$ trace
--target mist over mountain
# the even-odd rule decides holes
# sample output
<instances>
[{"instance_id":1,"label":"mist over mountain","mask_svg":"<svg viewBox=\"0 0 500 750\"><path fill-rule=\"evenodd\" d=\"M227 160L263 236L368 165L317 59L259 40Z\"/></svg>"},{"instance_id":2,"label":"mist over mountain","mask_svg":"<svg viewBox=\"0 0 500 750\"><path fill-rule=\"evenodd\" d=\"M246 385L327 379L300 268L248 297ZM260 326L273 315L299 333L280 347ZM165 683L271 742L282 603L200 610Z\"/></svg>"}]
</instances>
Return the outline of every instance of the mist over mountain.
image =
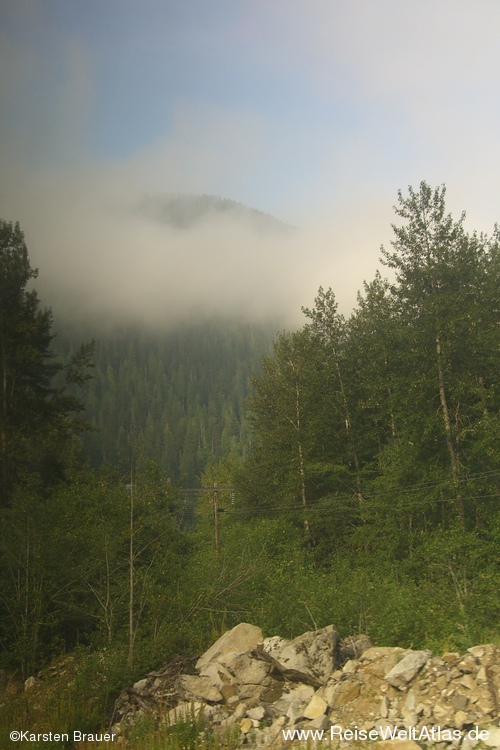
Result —
<instances>
[{"instance_id":1,"label":"mist over mountain","mask_svg":"<svg viewBox=\"0 0 500 750\"><path fill-rule=\"evenodd\" d=\"M150 327L174 327L187 320L209 317L242 317L255 322L279 318L282 326L299 323L301 305L310 302L322 279L319 262L314 261L314 243L304 239L301 232L270 216L231 200L205 195L185 195L149 196L125 184L125 195L116 184L97 184L92 180L85 189L81 185L71 191L67 185L48 185L40 203L28 201L20 218L34 265L40 269L37 287L43 300L48 300L61 317L80 320L97 319L112 327L124 323L145 323Z\"/></svg>"},{"instance_id":2,"label":"mist over mountain","mask_svg":"<svg viewBox=\"0 0 500 750\"><path fill-rule=\"evenodd\" d=\"M320 285L335 287L341 309L347 313L353 306L364 279L372 276L377 264L377 246L385 231L373 232L373 220L359 221L359 216L367 217L362 200L356 208L357 222L347 210L340 217L325 218L301 227L288 215L289 224L259 210L259 205L250 208L229 197L220 198L205 194L184 194L164 178L161 186L158 174L161 164L147 170L141 162L124 165L80 165L48 175L41 170L24 178L22 191L8 191L6 184L0 187L4 220L19 221L26 238L32 262L40 271L36 285L43 303L50 304L61 319L97 320L111 328L124 323L144 322L150 327L174 327L186 320L210 317L242 317L252 322L280 319L279 328L301 326L301 305L310 306ZM376 221L384 226L384 211Z\"/></svg>"},{"instance_id":3,"label":"mist over mountain","mask_svg":"<svg viewBox=\"0 0 500 750\"><path fill-rule=\"evenodd\" d=\"M139 210L162 223L174 228L188 230L212 220L223 219L230 221L236 221L258 232L271 232L284 233L293 231L292 227L270 215L230 199L212 195L169 194L163 197L152 197L143 201Z\"/></svg>"},{"instance_id":4,"label":"mist over mountain","mask_svg":"<svg viewBox=\"0 0 500 750\"><path fill-rule=\"evenodd\" d=\"M149 193L129 180L91 173L71 187L65 179L55 180L24 196L20 218L34 267L41 269L35 284L43 304L52 306L59 336L54 343L58 354L65 355L82 342L96 339L95 371L85 395L86 415L96 431L85 439L94 465L126 463L131 440L141 441L173 480L196 482L204 468L229 453L244 453L250 445L251 432L245 420L245 405L251 378L278 331L302 324L301 305L311 303L320 284L336 283L344 310L354 298L353 276L363 265L355 253L355 238L349 254L337 252L344 240L340 229L335 236L324 228L301 230L237 201L205 194Z\"/></svg>"},{"instance_id":5,"label":"mist over mountain","mask_svg":"<svg viewBox=\"0 0 500 750\"><path fill-rule=\"evenodd\" d=\"M251 445L251 431L246 412L246 400L251 388L251 377L258 369L263 356L270 353L273 339L283 325L284 317L270 308L259 316L249 315L243 304L230 312L224 302L231 290L218 283L215 276L224 273L220 267L214 269L211 291L214 301L222 299L222 306L196 306L196 297L189 294L190 285L198 270L194 259L188 273L176 275L177 293L186 295L175 311L163 316L166 306L159 305L155 316L144 287L143 309L129 307L123 315L117 315L120 306L102 317L98 307L81 308L64 306L56 314L57 336L54 342L55 351L64 358L75 352L81 343L94 339L96 343L93 376L84 391L86 417L93 429L84 438L84 444L93 466L112 465L126 471L132 451L144 450L173 481L196 485L205 469L228 455L244 455ZM172 194L144 199L137 210L142 219L165 229L165 258L157 257L156 270L147 264L149 248L145 246L138 255L134 282L127 292L131 303L138 284L146 283L145 268L149 268L148 282L151 296L162 284L168 301L173 290L167 262L172 260L172 242L178 234L185 251L192 242L206 279L206 252L211 249L214 236L225 239L231 246L231 254L237 258L242 237L254 241L257 254L260 240L266 243L271 236L283 241L295 231L292 227L262 212L232 200L209 195ZM123 279L123 262L117 264L116 283L121 286ZM106 299L115 300L116 289L111 284ZM241 282L235 275L233 286L238 288Z\"/></svg>"}]
</instances>

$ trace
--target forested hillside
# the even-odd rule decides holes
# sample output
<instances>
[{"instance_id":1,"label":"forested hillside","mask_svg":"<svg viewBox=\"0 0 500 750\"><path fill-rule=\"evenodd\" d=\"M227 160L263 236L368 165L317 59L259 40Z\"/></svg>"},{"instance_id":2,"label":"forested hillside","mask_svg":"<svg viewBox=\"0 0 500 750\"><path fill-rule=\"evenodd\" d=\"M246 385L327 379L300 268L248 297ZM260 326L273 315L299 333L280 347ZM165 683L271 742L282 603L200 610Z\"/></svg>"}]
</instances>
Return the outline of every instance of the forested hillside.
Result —
<instances>
[{"instance_id":1,"label":"forested hillside","mask_svg":"<svg viewBox=\"0 0 500 750\"><path fill-rule=\"evenodd\" d=\"M446 212L445 190L423 184L398 198L392 248L381 251L392 280L378 274L364 289L348 318L339 313L333 290L320 289L312 309L305 309L303 329L278 335L272 351L257 365L271 338L270 331L239 322L187 326L163 334L130 329L96 338L94 378L88 381L90 349L65 333L59 340L58 359L50 357L54 347L52 319L26 285L34 278L21 229L2 222L0 351L3 380L1 421L0 642L2 664L27 676L53 656L74 648L82 677L77 693L107 706L119 687L170 656L201 651L221 631L243 620L259 625L266 635L290 636L334 622L342 636L364 631L379 645L455 650L499 638L500 454L500 236L497 229L491 237L465 231L464 216L456 220ZM213 493L199 493L190 524L184 523L186 502L177 485L199 478L205 487L236 487L234 500L219 490L219 514ZM78 449L83 403L96 430L85 438L94 469ZM247 412L243 406L252 369L255 373Z\"/></svg>"},{"instance_id":2,"label":"forested hillside","mask_svg":"<svg viewBox=\"0 0 500 750\"><path fill-rule=\"evenodd\" d=\"M68 328L55 339L54 345L64 358L79 346L78 342L96 338L93 378L86 384L83 395L86 416L93 429L84 436L83 441L92 464L97 467L105 464L128 472L132 451L141 448L173 482L196 485L203 470L229 454L244 456L250 445L250 428L246 412L246 401L250 388L250 375L259 369L261 358L270 351L275 332L275 326L212 319L160 331L151 331L144 327L117 328L110 333L83 327L69 335Z\"/></svg>"}]
</instances>

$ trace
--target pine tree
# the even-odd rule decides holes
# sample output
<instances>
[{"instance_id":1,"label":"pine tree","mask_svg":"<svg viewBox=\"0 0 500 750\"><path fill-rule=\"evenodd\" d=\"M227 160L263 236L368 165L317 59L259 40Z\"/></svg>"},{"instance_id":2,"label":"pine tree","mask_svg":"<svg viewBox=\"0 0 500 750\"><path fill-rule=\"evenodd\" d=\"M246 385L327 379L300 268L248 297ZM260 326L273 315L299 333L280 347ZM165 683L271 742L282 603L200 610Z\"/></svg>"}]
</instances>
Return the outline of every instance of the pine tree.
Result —
<instances>
[{"instance_id":1,"label":"pine tree","mask_svg":"<svg viewBox=\"0 0 500 750\"><path fill-rule=\"evenodd\" d=\"M0 431L0 505L9 506L15 486L31 480L44 484L51 481L62 470L62 456L74 435L83 425L76 417L82 407L79 401L71 392L71 385L81 386L86 378L93 346L82 346L65 366L55 361L51 352L52 332L52 314L49 308L41 308L36 291L28 288L29 282L37 276L37 270L31 267L24 236L18 224L0 221L0 368L1 386Z\"/></svg>"}]
</instances>

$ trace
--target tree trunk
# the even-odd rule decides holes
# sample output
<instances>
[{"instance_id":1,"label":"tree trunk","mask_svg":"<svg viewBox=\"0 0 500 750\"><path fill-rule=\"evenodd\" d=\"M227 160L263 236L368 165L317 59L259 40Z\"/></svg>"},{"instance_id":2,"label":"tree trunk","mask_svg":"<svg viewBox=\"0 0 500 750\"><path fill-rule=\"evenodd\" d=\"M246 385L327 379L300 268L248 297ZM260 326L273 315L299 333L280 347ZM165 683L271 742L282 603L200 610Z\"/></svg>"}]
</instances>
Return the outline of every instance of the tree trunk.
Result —
<instances>
[{"instance_id":1,"label":"tree trunk","mask_svg":"<svg viewBox=\"0 0 500 750\"><path fill-rule=\"evenodd\" d=\"M301 498L304 511L304 528L307 536L310 532L310 527L307 515L307 499L305 477L305 464L302 444L300 432L300 400L299 398L300 392L298 384L296 384L296 424L298 443L298 449L299 469L301 484Z\"/></svg>"},{"instance_id":2,"label":"tree trunk","mask_svg":"<svg viewBox=\"0 0 500 750\"><path fill-rule=\"evenodd\" d=\"M453 482L455 489L457 502L461 519L464 520L464 509L463 500L460 495L459 488L459 464L458 455L454 445L453 435L446 393L443 363L442 358L441 338L439 329L437 330L435 339L436 347L436 357L438 372L439 393L441 409L443 417L446 443L449 456Z\"/></svg>"},{"instance_id":3,"label":"tree trunk","mask_svg":"<svg viewBox=\"0 0 500 750\"><path fill-rule=\"evenodd\" d=\"M344 411L344 416L347 436L354 462L355 470L355 480L358 499L361 505L363 500L361 488L360 475L360 465L354 438L352 432L352 425L348 403L340 367L335 348L333 348L334 359L337 372Z\"/></svg>"}]
</instances>

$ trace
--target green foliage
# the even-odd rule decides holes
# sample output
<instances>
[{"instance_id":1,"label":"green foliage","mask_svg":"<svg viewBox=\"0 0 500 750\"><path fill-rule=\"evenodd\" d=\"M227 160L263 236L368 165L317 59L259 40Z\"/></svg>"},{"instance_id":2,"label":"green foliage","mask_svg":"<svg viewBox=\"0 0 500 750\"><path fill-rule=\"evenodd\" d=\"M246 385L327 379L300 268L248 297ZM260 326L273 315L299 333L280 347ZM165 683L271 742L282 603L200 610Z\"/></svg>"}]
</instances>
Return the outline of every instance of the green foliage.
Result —
<instances>
[{"instance_id":1,"label":"green foliage","mask_svg":"<svg viewBox=\"0 0 500 750\"><path fill-rule=\"evenodd\" d=\"M462 216L457 222L446 213L444 187L433 190L424 182L417 191L410 188L408 198L400 193L396 213L405 223L394 228L393 252L383 251L386 264L397 272L393 285L378 274L359 297L358 306L347 321L339 314L333 291L320 289L313 309L304 311L309 321L300 332L279 336L273 358L265 361L251 400L255 431L253 452L236 476L239 497L251 520L260 517L298 523L300 516L300 455L303 459L303 497L307 499L308 525L301 544L310 550L302 591L318 590L314 618L320 619L326 610L345 633L360 628L389 645L455 643L464 648L484 632L493 633L498 612L498 560L491 545L491 529L498 529L499 461L498 442L500 349L498 304L491 289L500 287L498 230L491 238L465 233ZM333 575L332 595L320 594L317 580ZM287 581L281 590L294 592L293 582ZM302 569L294 561L294 569L300 579Z\"/></svg>"},{"instance_id":2,"label":"green foliage","mask_svg":"<svg viewBox=\"0 0 500 750\"><path fill-rule=\"evenodd\" d=\"M66 647L74 646L76 637L95 646L107 646L124 641L128 623L130 588L129 568L130 514L130 490L124 480L104 472L94 473L87 471L73 476L71 483L60 485L49 498L32 500L25 494L20 495L5 515L5 522L0 539L0 554L2 581L2 604L5 614L0 627L0 636L15 662L20 660L26 677L37 664L51 653L52 643L61 643ZM169 592L173 589L185 550L185 544L174 513L174 499L169 488L149 465L138 470L134 478L135 505L134 512L134 575L135 597L134 619L139 653L144 650L140 643L148 640L154 631L153 645L165 647L165 642L159 643L160 634L172 616Z\"/></svg>"},{"instance_id":3,"label":"green foliage","mask_svg":"<svg viewBox=\"0 0 500 750\"><path fill-rule=\"evenodd\" d=\"M111 331L93 330L96 340L94 379L85 387L84 398L87 416L94 430L86 436L84 441L94 467L106 464L127 470L130 462L130 436L143 444L144 450L173 481L195 487L203 470L229 454L243 455L249 448L251 437L245 404L249 389L251 372L258 368L260 358L268 352L274 331L272 324L259 326L246 323L211 320L202 324L190 323L175 329L156 332L137 327ZM84 327L60 335L55 343L64 356L74 350L79 340L88 337L89 331Z\"/></svg>"},{"instance_id":4,"label":"green foliage","mask_svg":"<svg viewBox=\"0 0 500 750\"><path fill-rule=\"evenodd\" d=\"M220 745L216 736L208 730L208 727L202 711L196 712L193 705L191 715L184 720L164 729L165 737L170 747L188 750L198 750L201 748L216 748Z\"/></svg>"},{"instance_id":5,"label":"green foliage","mask_svg":"<svg viewBox=\"0 0 500 750\"><path fill-rule=\"evenodd\" d=\"M0 745L6 748L10 746L9 737L10 731L24 729L34 734L41 733L66 733L71 736L74 729L86 732L95 731L101 724L105 706L91 693L86 685L78 682L78 658L68 657L63 660L59 660L52 670L56 674L43 673L42 677L29 691L24 691L22 683L10 682L7 694L11 699L0 704ZM29 741L25 743L21 741L19 747L33 747L39 750L61 748L61 741Z\"/></svg>"},{"instance_id":6,"label":"green foliage","mask_svg":"<svg viewBox=\"0 0 500 750\"><path fill-rule=\"evenodd\" d=\"M8 506L17 487L30 487L39 493L62 477L72 448L74 436L84 427L78 416L83 406L70 390L73 385L81 385L86 381L93 346L81 346L65 365L55 362L51 350L52 339L52 315L50 309L41 309L36 291L27 289L29 282L37 276L37 271L31 267L23 235L18 224L0 221L0 432L0 506Z\"/></svg>"},{"instance_id":7,"label":"green foliage","mask_svg":"<svg viewBox=\"0 0 500 750\"><path fill-rule=\"evenodd\" d=\"M167 721L155 722L151 716L140 717L131 729L127 737L127 746L134 750L218 750L229 747L236 749L242 745L242 737L237 729L227 729L226 731L214 732L213 727L205 718L202 711L196 711L193 705L190 713L183 720L170 725Z\"/></svg>"}]
</instances>

